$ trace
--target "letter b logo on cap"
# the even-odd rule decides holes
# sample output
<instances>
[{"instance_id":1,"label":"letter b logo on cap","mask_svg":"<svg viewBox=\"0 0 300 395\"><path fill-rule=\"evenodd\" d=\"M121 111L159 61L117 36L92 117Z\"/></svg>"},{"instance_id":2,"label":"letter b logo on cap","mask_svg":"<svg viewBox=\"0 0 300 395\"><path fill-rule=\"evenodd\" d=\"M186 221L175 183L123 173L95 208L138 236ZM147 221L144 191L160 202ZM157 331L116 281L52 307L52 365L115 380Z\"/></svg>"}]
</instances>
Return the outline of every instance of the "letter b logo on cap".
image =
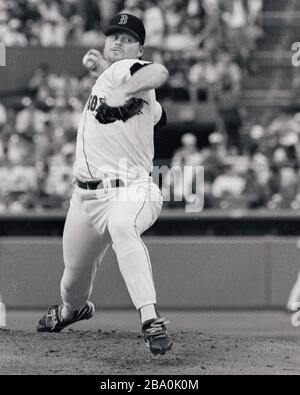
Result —
<instances>
[{"instance_id":1,"label":"letter b logo on cap","mask_svg":"<svg viewBox=\"0 0 300 395\"><path fill-rule=\"evenodd\" d=\"M128 20L128 16L126 15L121 15L121 17L119 23L121 25L126 25Z\"/></svg>"}]
</instances>

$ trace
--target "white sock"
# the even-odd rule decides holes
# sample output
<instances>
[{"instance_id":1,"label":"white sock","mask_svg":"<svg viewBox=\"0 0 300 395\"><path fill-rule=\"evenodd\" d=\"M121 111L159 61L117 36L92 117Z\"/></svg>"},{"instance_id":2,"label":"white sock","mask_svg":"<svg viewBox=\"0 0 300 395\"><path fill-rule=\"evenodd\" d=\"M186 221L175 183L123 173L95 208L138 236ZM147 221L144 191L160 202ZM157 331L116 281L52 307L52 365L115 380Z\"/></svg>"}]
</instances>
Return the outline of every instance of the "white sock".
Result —
<instances>
[{"instance_id":1,"label":"white sock","mask_svg":"<svg viewBox=\"0 0 300 395\"><path fill-rule=\"evenodd\" d=\"M151 305L147 305L140 308L141 323L143 324L145 321L157 318L157 314L156 312L155 305L153 304L149 304Z\"/></svg>"},{"instance_id":2,"label":"white sock","mask_svg":"<svg viewBox=\"0 0 300 395\"><path fill-rule=\"evenodd\" d=\"M68 306L63 305L61 309L60 315L62 320L65 321L67 321L73 318L75 311L70 309L70 308L66 307Z\"/></svg>"},{"instance_id":3,"label":"white sock","mask_svg":"<svg viewBox=\"0 0 300 395\"><path fill-rule=\"evenodd\" d=\"M2 300L1 293L0 296L0 328L6 326L6 310L5 305Z\"/></svg>"}]
</instances>

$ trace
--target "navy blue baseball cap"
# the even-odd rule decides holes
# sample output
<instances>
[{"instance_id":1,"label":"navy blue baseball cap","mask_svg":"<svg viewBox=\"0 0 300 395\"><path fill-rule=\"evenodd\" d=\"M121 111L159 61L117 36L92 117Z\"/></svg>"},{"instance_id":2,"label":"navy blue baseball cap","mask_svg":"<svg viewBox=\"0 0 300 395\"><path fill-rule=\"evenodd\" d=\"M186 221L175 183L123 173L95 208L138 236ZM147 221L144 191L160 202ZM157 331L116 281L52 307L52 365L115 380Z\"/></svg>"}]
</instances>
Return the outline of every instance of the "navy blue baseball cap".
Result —
<instances>
[{"instance_id":1,"label":"navy blue baseball cap","mask_svg":"<svg viewBox=\"0 0 300 395\"><path fill-rule=\"evenodd\" d=\"M146 34L144 25L141 19L133 15L125 13L121 13L113 17L110 21L107 26L104 27L103 32L107 36L116 32L125 32L129 34L135 38L144 46L145 38Z\"/></svg>"}]
</instances>

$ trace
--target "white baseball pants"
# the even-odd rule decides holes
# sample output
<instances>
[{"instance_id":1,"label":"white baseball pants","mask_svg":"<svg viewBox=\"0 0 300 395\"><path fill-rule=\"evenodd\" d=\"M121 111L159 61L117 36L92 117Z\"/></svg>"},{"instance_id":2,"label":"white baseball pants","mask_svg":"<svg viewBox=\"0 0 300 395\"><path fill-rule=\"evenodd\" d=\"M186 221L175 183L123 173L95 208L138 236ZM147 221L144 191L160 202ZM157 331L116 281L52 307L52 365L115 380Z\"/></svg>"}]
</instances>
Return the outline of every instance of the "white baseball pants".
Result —
<instances>
[{"instance_id":1,"label":"white baseball pants","mask_svg":"<svg viewBox=\"0 0 300 395\"><path fill-rule=\"evenodd\" d=\"M125 282L134 306L138 309L144 306L156 303L156 295L148 251L140 236L146 230L155 222L161 210L162 202L161 194L157 186L151 181L134 181L127 187L101 189L94 191L80 189L76 185L66 220L63 237L63 251L65 268L61 283L61 293L63 302L70 310L76 310L82 307L91 295L96 272L108 248L112 246L116 254L120 270Z\"/></svg>"}]
</instances>

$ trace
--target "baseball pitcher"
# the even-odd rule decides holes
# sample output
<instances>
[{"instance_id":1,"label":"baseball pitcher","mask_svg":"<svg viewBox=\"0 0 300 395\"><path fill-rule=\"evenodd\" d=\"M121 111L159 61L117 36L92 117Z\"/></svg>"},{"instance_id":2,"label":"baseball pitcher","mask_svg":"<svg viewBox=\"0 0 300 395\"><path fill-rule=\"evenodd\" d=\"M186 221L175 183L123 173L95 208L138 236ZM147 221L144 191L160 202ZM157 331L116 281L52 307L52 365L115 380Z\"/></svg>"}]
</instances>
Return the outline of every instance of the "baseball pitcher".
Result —
<instances>
[{"instance_id":1,"label":"baseball pitcher","mask_svg":"<svg viewBox=\"0 0 300 395\"><path fill-rule=\"evenodd\" d=\"M164 66L141 60L145 38L145 29L141 19L126 13L115 16L104 30L106 38L103 56L96 50L89 51L82 62L98 77L83 111L78 132L76 154L76 162L74 168L74 190L66 220L63 238L63 251L65 268L61 284L62 305L52 305L38 323L37 332L59 332L69 325L92 317L95 311L94 305L89 301L96 272L108 248L112 246L116 254L120 270L133 303L140 315L143 337L152 354L164 354L171 349L172 342L166 328L167 320L159 316L156 306L157 302L150 259L148 251L141 238L141 234L155 222L161 212L162 200L160 190L151 180L152 162L154 154L153 135L154 127L166 122L165 112L156 100L155 89L164 84L168 77L168 72Z\"/></svg>"}]
</instances>

